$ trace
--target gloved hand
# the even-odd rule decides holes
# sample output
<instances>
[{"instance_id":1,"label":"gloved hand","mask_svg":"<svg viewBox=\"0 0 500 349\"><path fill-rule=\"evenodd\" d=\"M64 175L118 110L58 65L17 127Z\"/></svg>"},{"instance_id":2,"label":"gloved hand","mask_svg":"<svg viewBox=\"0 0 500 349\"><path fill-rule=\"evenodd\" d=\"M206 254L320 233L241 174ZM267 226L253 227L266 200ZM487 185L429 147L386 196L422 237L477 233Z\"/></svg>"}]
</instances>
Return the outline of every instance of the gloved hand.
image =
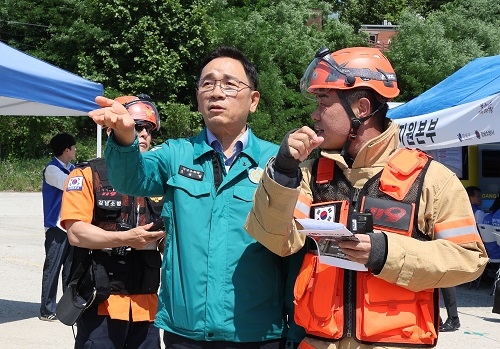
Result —
<instances>
[{"instance_id":1,"label":"gloved hand","mask_svg":"<svg viewBox=\"0 0 500 349\"><path fill-rule=\"evenodd\" d=\"M288 141L290 134L297 130L292 130L286 134L281 144L277 155L274 163L274 167L277 171L290 177L296 177L299 171L297 171L301 161L294 158L290 152Z\"/></svg>"}]
</instances>

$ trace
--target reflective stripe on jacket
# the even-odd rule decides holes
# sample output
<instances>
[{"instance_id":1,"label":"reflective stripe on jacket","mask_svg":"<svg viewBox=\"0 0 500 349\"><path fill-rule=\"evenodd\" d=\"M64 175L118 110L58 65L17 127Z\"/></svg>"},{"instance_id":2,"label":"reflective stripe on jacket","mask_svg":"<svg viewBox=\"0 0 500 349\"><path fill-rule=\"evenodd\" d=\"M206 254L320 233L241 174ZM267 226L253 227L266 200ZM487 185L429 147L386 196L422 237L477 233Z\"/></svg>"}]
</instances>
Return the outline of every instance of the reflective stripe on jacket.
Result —
<instances>
[{"instance_id":1,"label":"reflective stripe on jacket","mask_svg":"<svg viewBox=\"0 0 500 349\"><path fill-rule=\"evenodd\" d=\"M440 163L431 161L423 182L422 194L419 199L416 223L419 229L429 240L412 239L400 234L391 234L382 229L387 241L387 256L384 266L375 277L413 292L436 288L449 287L475 280L483 272L488 259L474 224L465 224L462 229L463 237L469 237L456 244L451 237L443 235L444 239L439 238L436 229L442 222L468 222L468 218L473 217L467 194L455 174ZM301 165L302 179L298 188L288 188L276 182L271 176L271 171L265 171L254 198L254 206L247 219L245 228L254 238L276 254L286 256L300 251L305 242L305 235L299 232L293 219L293 215L297 199L301 193L312 198L311 184L313 160L308 160ZM321 155L333 159L354 189L361 189L366 182L384 168L389 158L398 148L398 125L392 123L385 132L367 142L360 150L351 167L347 166L338 151L321 151ZM314 343L314 348L337 348L327 341L321 344L318 340L306 338L303 343ZM353 337L344 337L338 347L353 345ZM362 349L375 347L376 345L355 343Z\"/></svg>"}]
</instances>

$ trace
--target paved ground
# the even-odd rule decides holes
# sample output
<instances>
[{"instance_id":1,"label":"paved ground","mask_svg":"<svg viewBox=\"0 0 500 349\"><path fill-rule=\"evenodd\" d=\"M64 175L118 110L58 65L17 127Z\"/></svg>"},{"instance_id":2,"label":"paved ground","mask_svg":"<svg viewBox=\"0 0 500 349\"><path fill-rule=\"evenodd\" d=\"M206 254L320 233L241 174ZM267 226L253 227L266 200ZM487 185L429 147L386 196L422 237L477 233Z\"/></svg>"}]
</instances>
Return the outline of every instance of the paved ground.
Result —
<instances>
[{"instance_id":1,"label":"paved ground","mask_svg":"<svg viewBox=\"0 0 500 349\"><path fill-rule=\"evenodd\" d=\"M0 192L0 347L4 349L34 348L39 349L69 349L73 347L73 334L71 328L60 323L43 322L38 319L41 287L41 279L44 257L44 235L42 214L41 193L22 193ZM458 287L459 314L462 326L458 332L441 334L437 348L443 349L500 349L500 315L491 312L493 298L489 295L491 283L491 279L485 278L477 291L474 287L469 290L466 284ZM446 313L443 307L441 313L446 320Z\"/></svg>"}]
</instances>

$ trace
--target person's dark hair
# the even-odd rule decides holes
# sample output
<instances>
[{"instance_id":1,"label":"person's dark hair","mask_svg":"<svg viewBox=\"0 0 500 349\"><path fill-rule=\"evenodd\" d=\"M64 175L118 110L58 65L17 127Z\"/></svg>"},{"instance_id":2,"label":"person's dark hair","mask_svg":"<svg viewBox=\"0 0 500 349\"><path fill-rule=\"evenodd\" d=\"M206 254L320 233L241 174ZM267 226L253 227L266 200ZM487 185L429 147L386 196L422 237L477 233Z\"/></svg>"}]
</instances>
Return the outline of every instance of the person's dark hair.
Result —
<instances>
[{"instance_id":1,"label":"person's dark hair","mask_svg":"<svg viewBox=\"0 0 500 349\"><path fill-rule=\"evenodd\" d=\"M492 205L490 206L489 211L489 212L493 213L500 209L500 196L497 196L494 201Z\"/></svg>"},{"instance_id":2,"label":"person's dark hair","mask_svg":"<svg viewBox=\"0 0 500 349\"><path fill-rule=\"evenodd\" d=\"M60 133L56 135L50 140L50 141L49 145L53 152L53 153L56 157L62 155L65 149L70 148L74 145L76 145L76 141L74 137L70 134L66 133Z\"/></svg>"},{"instance_id":3,"label":"person's dark hair","mask_svg":"<svg viewBox=\"0 0 500 349\"><path fill-rule=\"evenodd\" d=\"M345 96L350 106L351 106L357 101L362 98L367 98L370 102L371 109L370 112L372 113L378 111L371 117L379 120L382 130L386 130L389 120L386 116L388 109L388 105L385 98L380 95L375 91L371 89L363 88L353 88L355 89L343 90L342 92Z\"/></svg>"},{"instance_id":4,"label":"person's dark hair","mask_svg":"<svg viewBox=\"0 0 500 349\"><path fill-rule=\"evenodd\" d=\"M469 186L465 188L465 189L469 197L474 197L477 191L478 192L482 192L480 188L476 186Z\"/></svg>"},{"instance_id":5,"label":"person's dark hair","mask_svg":"<svg viewBox=\"0 0 500 349\"><path fill-rule=\"evenodd\" d=\"M202 69L210 62L215 59L218 58L228 57L240 61L243 66L248 79L253 90L257 90L258 86L258 74L256 69L252 62L240 51L234 47L228 46L220 46L211 52L203 59L199 70L201 75Z\"/></svg>"},{"instance_id":6,"label":"person's dark hair","mask_svg":"<svg viewBox=\"0 0 500 349\"><path fill-rule=\"evenodd\" d=\"M354 88L356 89L342 90L347 100L350 105L354 104L357 101L362 98L367 98L370 102L371 108L371 112L373 112L379 108L380 108L381 104L386 104L385 99L372 89L360 88Z\"/></svg>"}]
</instances>

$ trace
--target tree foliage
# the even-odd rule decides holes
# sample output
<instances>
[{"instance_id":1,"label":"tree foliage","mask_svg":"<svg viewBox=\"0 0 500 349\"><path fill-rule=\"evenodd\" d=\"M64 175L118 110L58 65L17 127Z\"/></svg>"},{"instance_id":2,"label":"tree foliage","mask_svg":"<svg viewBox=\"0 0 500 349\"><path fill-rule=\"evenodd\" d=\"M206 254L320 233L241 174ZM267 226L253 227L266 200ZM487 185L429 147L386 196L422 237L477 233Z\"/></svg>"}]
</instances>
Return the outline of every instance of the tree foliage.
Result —
<instances>
[{"instance_id":1,"label":"tree foliage","mask_svg":"<svg viewBox=\"0 0 500 349\"><path fill-rule=\"evenodd\" d=\"M4 0L0 10L7 20L2 22L2 39L12 45L20 48L38 57L104 85L106 95L112 98L124 94L148 93L157 104L161 117L166 122L158 137L178 136L193 133L200 129L201 121L196 112L194 98L197 64L206 52L206 46L211 44L214 30L207 12L210 7L210 1L192 0L167 0L86 0L82 1L66 0L58 1L52 0L44 1L22 0L16 1ZM89 118L72 118L65 130L74 132L78 138L92 137L95 133L95 126ZM2 146L11 141L0 136L0 149L10 153L39 154L32 146L11 147ZM34 25L27 25L24 32L10 30L7 21L21 22L34 24L43 29L43 36L29 31ZM8 121L0 120L0 128ZM172 113L181 113L174 118ZM170 120L175 125L167 125ZM182 127L178 126L179 121L183 123Z\"/></svg>"},{"instance_id":2,"label":"tree foliage","mask_svg":"<svg viewBox=\"0 0 500 349\"><path fill-rule=\"evenodd\" d=\"M357 30L364 24L382 24L384 20L396 24L400 23L400 18L403 13L408 10L426 16L433 11L440 9L441 6L454 0L337 0L334 5L334 10L338 12L339 18L342 22L350 24Z\"/></svg>"},{"instance_id":3,"label":"tree foliage","mask_svg":"<svg viewBox=\"0 0 500 349\"><path fill-rule=\"evenodd\" d=\"M399 100L409 100L431 87L476 57L499 54L500 3L496 0L350 0L342 1L296 0L12 0L0 0L0 40L60 67L104 85L106 96L113 98L122 94L148 93L158 105L163 127L156 136L157 142L173 137L188 136L199 131L203 121L196 108L195 89L202 57L216 46L224 44L238 47L254 62L259 72L261 99L257 112L250 117L249 122L256 134L270 141L280 142L284 134L291 129L309 123L314 104L299 93L299 80L318 48L325 46L333 51L344 47L367 45L365 34L355 34L361 24L381 24L384 19L400 26L387 54L397 72L401 94ZM80 144L78 155L91 156L91 147L95 140L95 124L87 117L0 117L0 159L11 157L25 158L47 156L48 149L45 145L55 132L65 131L75 134ZM321 17L321 28L316 24L306 25L310 19ZM336 11L341 21L333 18Z\"/></svg>"},{"instance_id":4,"label":"tree foliage","mask_svg":"<svg viewBox=\"0 0 500 349\"><path fill-rule=\"evenodd\" d=\"M134 93L144 92L150 94L153 99L166 102L175 101L188 104L192 102L193 90L195 80L192 73L204 53L204 46L211 43L213 30L206 10L210 1L190 0L149 1L145 0L87 0L90 4L86 23L87 27L100 34L87 43L91 55L84 52L79 53L78 70L91 78L119 91L128 91Z\"/></svg>"},{"instance_id":5,"label":"tree foliage","mask_svg":"<svg viewBox=\"0 0 500 349\"><path fill-rule=\"evenodd\" d=\"M203 124L195 105L195 86L201 58L218 44L234 45L244 51L255 62L260 75L260 90L263 97L257 113L249 120L255 132L272 141L280 141L286 129L309 122L311 105L298 91L300 77L317 49L322 46L329 46L333 50L344 45L364 42L354 35L350 27L326 18L331 11L326 2L318 1L279 0L239 1L209 0L85 0L81 1L67 0L41 2L32 0L4 0L5 7L2 11L8 19L44 25L43 37L25 32L23 40L11 35L7 41L19 47L24 44L30 44L30 53L105 86L105 94L112 98L122 94L148 93L157 104L162 120L162 129L156 137L160 139L190 135L198 131ZM95 127L89 118L70 118L64 129L76 132L77 137L94 137ZM322 9L323 29L305 25L313 13L312 9ZM4 152L39 154L28 141L25 146L5 148ZM12 141L0 138L0 145ZM0 129L3 122L0 118Z\"/></svg>"},{"instance_id":6,"label":"tree foliage","mask_svg":"<svg viewBox=\"0 0 500 349\"><path fill-rule=\"evenodd\" d=\"M315 53L321 47L326 46L333 50L345 46L367 44L361 37L354 35L352 28L327 17L331 12L331 7L325 2L303 0L269 1L260 0L251 7L228 7L226 11L221 12L214 43L232 45L237 47L247 54L256 66L260 77L259 89L261 96L258 112L251 116L250 125L260 137L279 143L288 130L310 123L311 103L300 94L299 81ZM320 31L316 25L306 26L307 20L319 12L322 17L322 27Z\"/></svg>"},{"instance_id":7,"label":"tree foliage","mask_svg":"<svg viewBox=\"0 0 500 349\"><path fill-rule=\"evenodd\" d=\"M398 82L401 92L399 100L406 101L412 99L444 79L474 59L478 57L500 54L500 43L496 40L500 35L500 3L495 0L478 0L471 2L467 0L458 0L442 7L442 11L433 11L426 19L414 13L408 12L402 17L402 23L387 55L393 64L398 76Z\"/></svg>"}]
</instances>

